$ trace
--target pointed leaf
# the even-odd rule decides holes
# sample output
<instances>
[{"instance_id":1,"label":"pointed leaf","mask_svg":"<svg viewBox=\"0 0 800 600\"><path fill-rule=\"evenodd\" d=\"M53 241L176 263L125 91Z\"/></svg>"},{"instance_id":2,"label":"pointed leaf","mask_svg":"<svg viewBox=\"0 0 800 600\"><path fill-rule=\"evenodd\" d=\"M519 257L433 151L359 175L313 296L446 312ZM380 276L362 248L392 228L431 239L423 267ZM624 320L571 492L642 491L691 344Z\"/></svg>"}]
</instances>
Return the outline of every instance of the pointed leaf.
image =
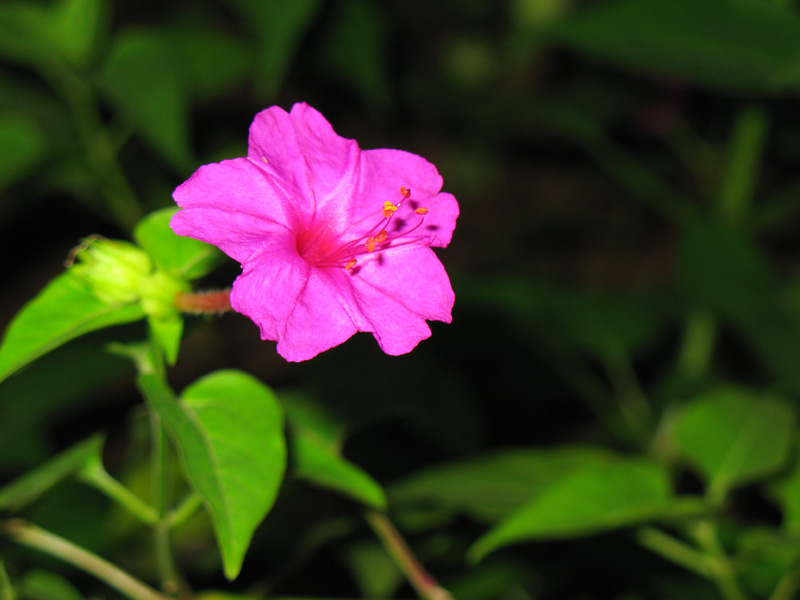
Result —
<instances>
[{"instance_id":1,"label":"pointed leaf","mask_svg":"<svg viewBox=\"0 0 800 600\"><path fill-rule=\"evenodd\" d=\"M32 300L25 305L10 323L0 348L0 381L43 354L79 336L104 327L136 321L145 317L139 303L126 305L109 304L98 299L80 279L68 271L56 277Z\"/></svg>"},{"instance_id":2,"label":"pointed leaf","mask_svg":"<svg viewBox=\"0 0 800 600\"><path fill-rule=\"evenodd\" d=\"M341 456L341 448L345 434L345 425L323 406L306 398L287 394L281 398L292 431L291 442L293 465L293 472L296 476L320 486L334 490L372 507L382 510L386 508L385 493L379 484L361 469Z\"/></svg>"},{"instance_id":3,"label":"pointed leaf","mask_svg":"<svg viewBox=\"0 0 800 600\"><path fill-rule=\"evenodd\" d=\"M711 496L719 500L731 488L754 480L774 472L784 464L788 457L794 421L794 414L786 402L742 389L730 388L720 388L699 397L686 406L678 418L675 427L675 440L680 450L708 479Z\"/></svg>"},{"instance_id":4,"label":"pointed leaf","mask_svg":"<svg viewBox=\"0 0 800 600\"><path fill-rule=\"evenodd\" d=\"M199 380L184 391L179 402L175 401L170 390L155 376L143 375L139 381L149 400L166 424L179 450L188 479L202 496L213 519L226 577L233 579L238 575L248 546L255 530L274 503L285 470L286 456L282 412L271 390L250 375L236 371L218 371Z\"/></svg>"},{"instance_id":5,"label":"pointed leaf","mask_svg":"<svg viewBox=\"0 0 800 600\"><path fill-rule=\"evenodd\" d=\"M178 211L177 207L168 207L149 214L134 229L134 238L141 247L149 253L158 267L171 275L184 277L191 280L203 277L226 258L216 247L194 239L176 235L169 226L170 219Z\"/></svg>"},{"instance_id":6,"label":"pointed leaf","mask_svg":"<svg viewBox=\"0 0 800 600\"><path fill-rule=\"evenodd\" d=\"M90 460L95 459L99 460L103 442L103 436L96 435L71 447L32 471L16 479L0 489L0 509L15 511L31 503L48 490L70 476L81 470Z\"/></svg>"},{"instance_id":7,"label":"pointed leaf","mask_svg":"<svg viewBox=\"0 0 800 600\"><path fill-rule=\"evenodd\" d=\"M480 521L492 523L513 510L532 500L535 496L577 470L602 466L614 462L617 457L607 449L578 446L565 446L552 449L517 449L500 451L494 454L428 468L392 485L389 491L392 507L399 508L419 504L455 512L463 512Z\"/></svg>"},{"instance_id":8,"label":"pointed leaf","mask_svg":"<svg viewBox=\"0 0 800 600\"><path fill-rule=\"evenodd\" d=\"M338 455L321 439L310 432L300 430L292 438L292 454L294 461L294 474L315 484L335 490L367 505L381 510L386 508L386 499L382 488L367 474L357 466Z\"/></svg>"},{"instance_id":9,"label":"pointed leaf","mask_svg":"<svg viewBox=\"0 0 800 600\"><path fill-rule=\"evenodd\" d=\"M469 552L470 560L478 560L493 550L521 541L577 537L602 531L641 523L669 513L671 492L667 474L657 465L642 460L620 460L615 463L580 469L546 487L530 502L512 513L475 542Z\"/></svg>"}]
</instances>

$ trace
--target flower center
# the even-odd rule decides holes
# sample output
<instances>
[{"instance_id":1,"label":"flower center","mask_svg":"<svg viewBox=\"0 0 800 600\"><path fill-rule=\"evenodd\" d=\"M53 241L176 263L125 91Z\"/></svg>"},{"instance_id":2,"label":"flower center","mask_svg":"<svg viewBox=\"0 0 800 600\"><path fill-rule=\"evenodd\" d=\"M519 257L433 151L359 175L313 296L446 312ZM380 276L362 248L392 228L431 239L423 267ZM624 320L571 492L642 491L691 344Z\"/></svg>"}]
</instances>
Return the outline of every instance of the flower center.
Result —
<instances>
[{"instance_id":1,"label":"flower center","mask_svg":"<svg viewBox=\"0 0 800 600\"><path fill-rule=\"evenodd\" d=\"M317 267L340 267L351 273L356 270L359 256L370 254L384 250L389 247L411 242L411 240L398 241L422 225L428 209L421 207L414 208L413 214L420 217L412 226L407 228L405 221L395 218L395 214L411 196L411 190L405 187L400 187L401 198L397 204L388 201L384 202L381 211L381 217L365 234L341 244L331 244L324 236L306 232L297 238L297 251L309 262Z\"/></svg>"}]
</instances>

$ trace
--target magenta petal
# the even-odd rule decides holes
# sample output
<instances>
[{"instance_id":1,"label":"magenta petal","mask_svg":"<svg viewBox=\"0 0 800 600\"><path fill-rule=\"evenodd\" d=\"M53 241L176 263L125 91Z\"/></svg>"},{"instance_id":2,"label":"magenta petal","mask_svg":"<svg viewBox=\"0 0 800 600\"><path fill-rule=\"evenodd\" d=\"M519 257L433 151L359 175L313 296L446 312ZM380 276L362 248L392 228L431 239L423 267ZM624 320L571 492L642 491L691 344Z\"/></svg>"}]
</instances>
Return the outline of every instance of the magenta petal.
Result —
<instances>
[{"instance_id":1,"label":"magenta petal","mask_svg":"<svg viewBox=\"0 0 800 600\"><path fill-rule=\"evenodd\" d=\"M290 114L278 107L272 107L257 114L250 129L248 157L252 160L263 164L266 170L278 179L288 182L291 187L299 191L301 196L296 199L299 207L308 212L316 211L332 200L345 198L350 195L356 177L360 151L356 142L337 135L330 124L318 111L303 103L294 104Z\"/></svg>"},{"instance_id":2,"label":"magenta petal","mask_svg":"<svg viewBox=\"0 0 800 600\"><path fill-rule=\"evenodd\" d=\"M358 188L350 202L350 214L375 213L386 200L397 204L402 199L400 187L411 189L411 202L415 207L420 206L428 209L423 227L413 233L417 236L429 239L429 245L443 247L449 244L459 212L458 204L451 194L441 193L442 179L435 166L422 157L404 151L388 149L376 149L361 152L361 175Z\"/></svg>"},{"instance_id":3,"label":"magenta petal","mask_svg":"<svg viewBox=\"0 0 800 600\"><path fill-rule=\"evenodd\" d=\"M430 336L430 330L425 321L430 319L451 323L451 313L454 302L454 294L447 274L433 251L426 247L417 247L406 250L398 248L381 254L380 258L370 262L352 278L352 284L359 308L382 349L389 354L396 355L408 352L422 340Z\"/></svg>"},{"instance_id":4,"label":"magenta petal","mask_svg":"<svg viewBox=\"0 0 800 600\"><path fill-rule=\"evenodd\" d=\"M313 268L291 249L285 247L266 250L254 257L245 265L244 272L235 280L231 296L231 304L233 309L251 318L260 327L262 339L278 341L277 351L290 362L306 360L345 341L359 329L348 311L348 303L343 301L331 279L349 277L341 269L329 270Z\"/></svg>"},{"instance_id":5,"label":"magenta petal","mask_svg":"<svg viewBox=\"0 0 800 600\"><path fill-rule=\"evenodd\" d=\"M173 197L182 209L171 219L171 227L176 234L192 237L217 246L237 261L242 262L274 235L292 235L294 218L291 212L291 199L270 177L247 159L241 158L203 166L174 191Z\"/></svg>"}]
</instances>

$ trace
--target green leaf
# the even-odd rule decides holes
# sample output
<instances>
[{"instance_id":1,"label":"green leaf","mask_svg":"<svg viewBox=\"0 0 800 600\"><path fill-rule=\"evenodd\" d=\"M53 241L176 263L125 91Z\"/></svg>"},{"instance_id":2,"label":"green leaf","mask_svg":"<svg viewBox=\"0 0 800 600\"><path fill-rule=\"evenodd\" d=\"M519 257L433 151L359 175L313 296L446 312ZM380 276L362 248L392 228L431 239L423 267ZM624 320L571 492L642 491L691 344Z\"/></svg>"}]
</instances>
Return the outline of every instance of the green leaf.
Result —
<instances>
[{"instance_id":1,"label":"green leaf","mask_svg":"<svg viewBox=\"0 0 800 600\"><path fill-rule=\"evenodd\" d=\"M794 423L794 414L785 402L762 394L735 388L719 388L696 398L682 410L675 424L675 441L680 451L707 478L709 485L708 496L714 500L721 500L730 488L761 478L774 472L784 464L788 457Z\"/></svg>"},{"instance_id":2,"label":"green leaf","mask_svg":"<svg viewBox=\"0 0 800 600\"><path fill-rule=\"evenodd\" d=\"M175 207L168 207L149 214L134 229L134 238L140 246L150 254L157 267L171 275L183 277L190 280L199 278L207 274L223 260L224 256L216 247L192 238L176 235L169 226L170 219L179 209Z\"/></svg>"},{"instance_id":3,"label":"green leaf","mask_svg":"<svg viewBox=\"0 0 800 600\"><path fill-rule=\"evenodd\" d=\"M392 485L389 492L391 506L400 510L413 505L434 506L447 511L465 513L482 522L492 523L533 499L537 495L577 470L601 467L617 460L614 454L605 449L576 446L565 446L552 449L517 449L500 451L494 454L428 468Z\"/></svg>"},{"instance_id":4,"label":"green leaf","mask_svg":"<svg viewBox=\"0 0 800 600\"><path fill-rule=\"evenodd\" d=\"M242 41L242 36L196 25L190 28L182 21L169 30L171 41L177 52L184 70L185 78L192 89L193 95L207 101L228 94L240 87L245 81L251 70L252 52ZM286 5L288 13L296 3Z\"/></svg>"},{"instance_id":5,"label":"green leaf","mask_svg":"<svg viewBox=\"0 0 800 600\"><path fill-rule=\"evenodd\" d=\"M0 509L15 511L31 503L47 491L68 477L76 473L93 458L99 459L103 442L103 436L95 435L71 447L29 473L22 476L0 489Z\"/></svg>"},{"instance_id":6,"label":"green leaf","mask_svg":"<svg viewBox=\"0 0 800 600\"><path fill-rule=\"evenodd\" d=\"M782 520L782 527L789 531L795 532L800 531L800 453L796 450L792 468L786 476L773 487L772 491L774 495L780 503L783 517Z\"/></svg>"},{"instance_id":7,"label":"green leaf","mask_svg":"<svg viewBox=\"0 0 800 600\"><path fill-rule=\"evenodd\" d=\"M124 31L116 35L108 58L97 78L98 85L111 102L134 123L147 143L176 169L189 170L194 162L189 143L189 92L178 56L167 34L145 29Z\"/></svg>"},{"instance_id":8,"label":"green leaf","mask_svg":"<svg viewBox=\"0 0 800 600\"><path fill-rule=\"evenodd\" d=\"M20 598L27 600L84 600L84 596L68 581L60 575L53 573L40 570L33 570L26 573L20 584L19 588Z\"/></svg>"},{"instance_id":9,"label":"green leaf","mask_svg":"<svg viewBox=\"0 0 800 600\"><path fill-rule=\"evenodd\" d=\"M335 490L367 505L379 509L386 509L386 499L383 490L371 477L358 467L340 456L329 446L312 432L301 430L295 432L292 438L292 454L294 461L294 474L298 477L305 479L321 486Z\"/></svg>"},{"instance_id":10,"label":"green leaf","mask_svg":"<svg viewBox=\"0 0 800 600\"><path fill-rule=\"evenodd\" d=\"M341 456L341 446L343 441L345 426L332 415L324 407L300 397L287 397L281 398L293 433L290 439L293 462L293 474L312 483L334 490L374 508L381 510L386 508L385 493L379 484L361 469Z\"/></svg>"},{"instance_id":11,"label":"green leaf","mask_svg":"<svg viewBox=\"0 0 800 600\"><path fill-rule=\"evenodd\" d=\"M144 318L140 304L120 305L108 304L96 298L83 281L68 271L56 277L32 300L25 305L10 323L0 348L0 381L43 354L79 336L95 330L114 325L132 322Z\"/></svg>"},{"instance_id":12,"label":"green leaf","mask_svg":"<svg viewBox=\"0 0 800 600\"><path fill-rule=\"evenodd\" d=\"M256 59L255 86L257 93L269 99L273 98L278 94L304 34L310 27L322 4L321 0L294 0L288 3L281 0L231 0L240 13L253 34L257 52Z\"/></svg>"},{"instance_id":13,"label":"green leaf","mask_svg":"<svg viewBox=\"0 0 800 600\"><path fill-rule=\"evenodd\" d=\"M4 157L0 164L0 189L4 188L18 179L28 174L38 162L43 159L47 147L45 135L38 123L27 114L12 112L2 112L0 116L0 145L4 150Z\"/></svg>"},{"instance_id":14,"label":"green leaf","mask_svg":"<svg viewBox=\"0 0 800 600\"><path fill-rule=\"evenodd\" d=\"M356 543L347 548L345 559L347 563L353 578L357 584L363 598L393 598L403 581L403 575L391 558L377 542L368 541L361 543Z\"/></svg>"},{"instance_id":15,"label":"green leaf","mask_svg":"<svg viewBox=\"0 0 800 600\"><path fill-rule=\"evenodd\" d=\"M670 484L666 473L657 465L641 460L620 460L613 463L578 469L543 489L534 499L509 515L476 541L467 554L472 561L477 561L493 550L521 541L577 537L644 522L669 514L672 509Z\"/></svg>"},{"instance_id":16,"label":"green leaf","mask_svg":"<svg viewBox=\"0 0 800 600\"><path fill-rule=\"evenodd\" d=\"M49 60L62 58L77 66L83 66L88 60L107 11L107 6L103 0L58 0L44 5L28 2L9 3L0 10L0 37L6 37L5 42L0 42L0 51L6 50L5 54L17 59L26 58L37 60L44 54L49 56Z\"/></svg>"},{"instance_id":17,"label":"green leaf","mask_svg":"<svg viewBox=\"0 0 800 600\"><path fill-rule=\"evenodd\" d=\"M568 46L591 59L660 76L682 79L696 84L724 91L775 93L800 87L800 15L788 4L734 0L623 0L597 4L581 12L573 19L561 22L543 31L546 38Z\"/></svg>"},{"instance_id":18,"label":"green leaf","mask_svg":"<svg viewBox=\"0 0 800 600\"><path fill-rule=\"evenodd\" d=\"M157 376L145 375L138 379L148 399L166 424L179 450L188 479L196 490L202 495L213 520L227 578L233 579L238 575L248 546L255 530L274 503L286 466L286 452L281 409L272 391L255 378L239 371L218 371L200 379L184 391L179 402L175 401L170 390Z\"/></svg>"}]
</instances>

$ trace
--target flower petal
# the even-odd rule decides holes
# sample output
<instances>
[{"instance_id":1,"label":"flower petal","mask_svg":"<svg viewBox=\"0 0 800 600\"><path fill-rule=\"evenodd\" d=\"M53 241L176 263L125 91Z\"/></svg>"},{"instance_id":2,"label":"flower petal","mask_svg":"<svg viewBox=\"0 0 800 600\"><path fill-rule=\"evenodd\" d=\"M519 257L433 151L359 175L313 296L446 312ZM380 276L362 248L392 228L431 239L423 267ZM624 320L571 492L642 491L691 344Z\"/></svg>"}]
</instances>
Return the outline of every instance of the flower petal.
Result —
<instances>
[{"instance_id":1,"label":"flower petal","mask_svg":"<svg viewBox=\"0 0 800 600\"><path fill-rule=\"evenodd\" d=\"M314 268L301 258L291 246L278 247L271 245L245 264L243 273L234 282L231 297L231 308L251 318L259 327L262 339L278 341L277 351L290 362L306 360L345 341L358 330L359 315L347 312L353 303L352 298L342 298L339 292L343 286L336 280L350 277L341 268L323 269Z\"/></svg>"},{"instance_id":2,"label":"flower petal","mask_svg":"<svg viewBox=\"0 0 800 600\"><path fill-rule=\"evenodd\" d=\"M248 159L240 158L202 166L185 182L178 187L173 194L173 198L182 209L173 216L170 225L176 234L195 238L215 245L237 261L243 262L275 235L292 235L294 217L291 197L276 181Z\"/></svg>"},{"instance_id":3,"label":"flower petal","mask_svg":"<svg viewBox=\"0 0 800 600\"><path fill-rule=\"evenodd\" d=\"M458 204L451 194L441 193L442 178L435 166L420 156L399 150L387 149L364 150L361 154L359 184L349 202L348 212L355 218L364 218L367 223L380 213L383 203L387 201L397 204L402 198L400 187L410 188L409 209L423 207L428 209L423 226L414 232L413 237L427 240L427 244L443 247L449 244L459 212Z\"/></svg>"},{"instance_id":4,"label":"flower petal","mask_svg":"<svg viewBox=\"0 0 800 600\"><path fill-rule=\"evenodd\" d=\"M356 142L337 135L328 121L316 110L304 103L294 104L290 114L279 107L271 107L257 114L250 128L248 157L252 160L263 164L267 171L300 192L298 209L309 217L321 218L324 205L350 195L357 173L360 150Z\"/></svg>"},{"instance_id":5,"label":"flower petal","mask_svg":"<svg viewBox=\"0 0 800 600\"><path fill-rule=\"evenodd\" d=\"M359 310L369 323L369 328L361 331L372 331L381 348L388 354L395 355L410 352L421 340L430 336L430 330L425 320L437 320L449 323L452 319L451 313L454 302L454 294L448 277L439 259L431 249L426 247L403 247L385 251L368 262L351 278Z\"/></svg>"}]
</instances>

